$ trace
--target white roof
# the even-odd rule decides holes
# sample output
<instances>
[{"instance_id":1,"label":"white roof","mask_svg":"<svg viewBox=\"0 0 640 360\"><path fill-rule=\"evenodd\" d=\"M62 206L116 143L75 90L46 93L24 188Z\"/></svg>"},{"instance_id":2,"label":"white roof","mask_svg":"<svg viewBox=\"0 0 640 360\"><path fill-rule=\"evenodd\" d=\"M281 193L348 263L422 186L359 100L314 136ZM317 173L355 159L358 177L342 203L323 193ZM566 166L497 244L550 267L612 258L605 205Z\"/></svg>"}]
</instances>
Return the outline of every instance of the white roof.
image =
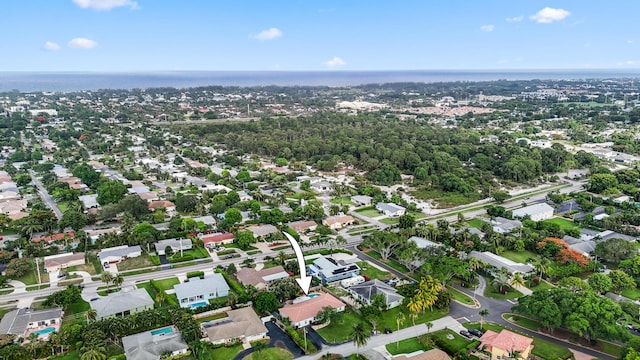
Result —
<instances>
[{"instance_id":1,"label":"white roof","mask_svg":"<svg viewBox=\"0 0 640 360\"><path fill-rule=\"evenodd\" d=\"M514 217L523 217L527 215L531 216L536 214L540 214L554 211L554 208L549 205L545 203L538 203L540 204L535 204L511 211Z\"/></svg>"}]
</instances>

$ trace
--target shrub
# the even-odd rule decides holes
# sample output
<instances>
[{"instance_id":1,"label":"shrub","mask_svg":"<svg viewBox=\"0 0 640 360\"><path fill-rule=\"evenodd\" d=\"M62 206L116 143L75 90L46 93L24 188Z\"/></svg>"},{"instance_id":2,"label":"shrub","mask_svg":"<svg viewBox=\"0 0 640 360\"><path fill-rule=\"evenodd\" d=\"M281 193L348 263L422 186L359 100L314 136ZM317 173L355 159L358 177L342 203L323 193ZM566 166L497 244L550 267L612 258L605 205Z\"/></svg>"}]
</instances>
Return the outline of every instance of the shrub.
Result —
<instances>
[{"instance_id":1,"label":"shrub","mask_svg":"<svg viewBox=\"0 0 640 360\"><path fill-rule=\"evenodd\" d=\"M305 342L301 337L297 330L289 326L285 328L286 332L299 347L304 350L306 354L309 354L314 353L318 351L311 341L307 340L306 344L307 346L305 350Z\"/></svg>"},{"instance_id":2,"label":"shrub","mask_svg":"<svg viewBox=\"0 0 640 360\"><path fill-rule=\"evenodd\" d=\"M176 255L173 256L167 259L171 263L183 262L187 261L191 261L195 258L190 254L185 254L182 256L181 257L176 254Z\"/></svg>"},{"instance_id":3,"label":"shrub","mask_svg":"<svg viewBox=\"0 0 640 360\"><path fill-rule=\"evenodd\" d=\"M195 271L193 272L188 272L186 275L187 278L193 278L198 277L201 279L205 278L204 277L204 272L202 271Z\"/></svg>"}]
</instances>

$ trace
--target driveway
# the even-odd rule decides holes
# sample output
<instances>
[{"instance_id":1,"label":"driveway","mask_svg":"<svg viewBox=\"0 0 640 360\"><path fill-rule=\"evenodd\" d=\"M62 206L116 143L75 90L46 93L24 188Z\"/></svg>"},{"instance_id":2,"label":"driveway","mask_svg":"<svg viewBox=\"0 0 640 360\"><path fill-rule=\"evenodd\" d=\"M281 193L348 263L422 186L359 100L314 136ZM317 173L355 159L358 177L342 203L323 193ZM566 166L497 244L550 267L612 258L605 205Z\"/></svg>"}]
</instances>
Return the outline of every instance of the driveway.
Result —
<instances>
[{"instance_id":1,"label":"driveway","mask_svg":"<svg viewBox=\"0 0 640 360\"><path fill-rule=\"evenodd\" d=\"M300 347L282 330L273 322L266 322L265 325L268 330L267 334L270 338L268 345L268 347L277 347L285 349L291 352L294 356L296 358L304 355L304 353ZM249 348L244 350L237 355L233 360L241 360L249 354L255 350L253 348Z\"/></svg>"}]
</instances>

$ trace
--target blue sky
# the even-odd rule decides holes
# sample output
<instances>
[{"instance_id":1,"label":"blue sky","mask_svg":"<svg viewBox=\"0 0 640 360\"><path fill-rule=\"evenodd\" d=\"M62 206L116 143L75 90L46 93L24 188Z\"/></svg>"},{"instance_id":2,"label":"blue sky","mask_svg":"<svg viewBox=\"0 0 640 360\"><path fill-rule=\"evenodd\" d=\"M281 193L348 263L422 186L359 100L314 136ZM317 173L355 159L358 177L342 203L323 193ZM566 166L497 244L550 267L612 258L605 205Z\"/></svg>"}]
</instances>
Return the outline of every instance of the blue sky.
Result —
<instances>
[{"instance_id":1,"label":"blue sky","mask_svg":"<svg viewBox=\"0 0 640 360\"><path fill-rule=\"evenodd\" d=\"M587 1L483 0L344 0L336 1L283 0L8 0L2 2L2 19L0 71L116 71L201 70L400 70L463 69L640 69L640 31L635 22L640 9L640 2L631 0Z\"/></svg>"}]
</instances>

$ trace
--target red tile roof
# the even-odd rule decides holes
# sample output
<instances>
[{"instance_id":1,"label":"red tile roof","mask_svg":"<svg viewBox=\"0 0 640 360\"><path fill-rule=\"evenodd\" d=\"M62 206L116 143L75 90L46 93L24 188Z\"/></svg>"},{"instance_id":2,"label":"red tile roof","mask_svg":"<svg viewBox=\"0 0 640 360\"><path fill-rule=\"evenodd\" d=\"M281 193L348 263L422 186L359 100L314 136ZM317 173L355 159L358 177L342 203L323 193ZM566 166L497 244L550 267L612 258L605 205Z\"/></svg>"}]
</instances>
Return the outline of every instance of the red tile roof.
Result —
<instances>
[{"instance_id":1,"label":"red tile roof","mask_svg":"<svg viewBox=\"0 0 640 360\"><path fill-rule=\"evenodd\" d=\"M493 347L513 353L515 351L525 352L533 342L533 339L504 329L499 333L489 330L486 331L480 339L481 343L480 347L486 346L488 351L492 351Z\"/></svg>"},{"instance_id":2,"label":"red tile roof","mask_svg":"<svg viewBox=\"0 0 640 360\"><path fill-rule=\"evenodd\" d=\"M232 233L225 233L223 234L215 234L207 236L202 237L201 240L202 240L204 244L221 242L225 240L235 239L234 238L234 234Z\"/></svg>"},{"instance_id":3,"label":"red tile roof","mask_svg":"<svg viewBox=\"0 0 640 360\"><path fill-rule=\"evenodd\" d=\"M50 242L61 240L65 238L65 234L69 239L73 239L75 236L74 232L71 232L67 233L61 233L49 236L34 238L33 237L32 241L37 243L41 241Z\"/></svg>"},{"instance_id":4,"label":"red tile roof","mask_svg":"<svg viewBox=\"0 0 640 360\"><path fill-rule=\"evenodd\" d=\"M330 306L336 309L346 306L343 302L328 293L324 293L319 296L294 304L287 305L280 309L280 313L290 319L294 324L308 319L314 318L325 306Z\"/></svg>"}]
</instances>

